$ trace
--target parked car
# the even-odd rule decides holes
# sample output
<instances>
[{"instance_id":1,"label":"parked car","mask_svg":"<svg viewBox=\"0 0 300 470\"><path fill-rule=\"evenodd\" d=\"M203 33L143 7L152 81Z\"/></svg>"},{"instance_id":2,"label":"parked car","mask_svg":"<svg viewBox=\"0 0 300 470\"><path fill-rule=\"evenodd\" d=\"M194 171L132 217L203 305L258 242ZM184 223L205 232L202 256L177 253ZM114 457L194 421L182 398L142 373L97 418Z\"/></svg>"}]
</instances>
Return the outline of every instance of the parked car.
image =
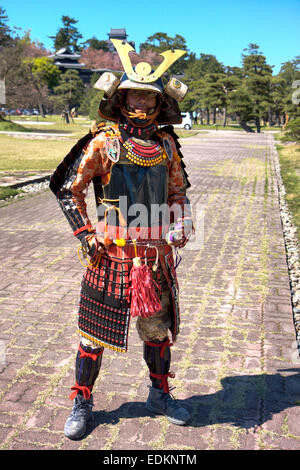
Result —
<instances>
[{"instance_id":1,"label":"parked car","mask_svg":"<svg viewBox=\"0 0 300 470\"><path fill-rule=\"evenodd\" d=\"M190 116L190 113L186 112L182 112L184 113L181 113L182 119L182 123L180 124L175 124L174 127L177 128L183 128L187 130L188 130L192 128L192 120Z\"/></svg>"}]
</instances>

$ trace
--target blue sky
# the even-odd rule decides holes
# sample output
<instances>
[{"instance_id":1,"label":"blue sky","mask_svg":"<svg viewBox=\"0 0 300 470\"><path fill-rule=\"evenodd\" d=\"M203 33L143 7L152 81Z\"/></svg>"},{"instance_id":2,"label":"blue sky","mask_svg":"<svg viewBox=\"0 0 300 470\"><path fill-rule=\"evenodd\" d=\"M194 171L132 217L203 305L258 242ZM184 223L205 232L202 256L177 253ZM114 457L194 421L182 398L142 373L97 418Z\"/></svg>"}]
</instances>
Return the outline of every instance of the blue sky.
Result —
<instances>
[{"instance_id":1,"label":"blue sky","mask_svg":"<svg viewBox=\"0 0 300 470\"><path fill-rule=\"evenodd\" d=\"M53 36L62 25L61 18L63 14L78 20L77 27L85 40L93 36L99 39L107 39L110 28L126 28L128 40L135 41L137 52L140 44L149 36L157 32L165 32L173 38L177 33L185 37L189 51L195 52L197 57L202 53L215 55L224 65L241 66L241 52L251 43L257 43L270 65L274 65L274 73L278 73L281 63L300 55L300 0L224 0L197 0L151 0L145 1L121 0L85 2L81 0L0 0L0 6L5 9L9 20L9 26L18 26L24 31L31 29L31 39L41 41L49 50L53 50L53 42L48 36Z\"/></svg>"}]
</instances>

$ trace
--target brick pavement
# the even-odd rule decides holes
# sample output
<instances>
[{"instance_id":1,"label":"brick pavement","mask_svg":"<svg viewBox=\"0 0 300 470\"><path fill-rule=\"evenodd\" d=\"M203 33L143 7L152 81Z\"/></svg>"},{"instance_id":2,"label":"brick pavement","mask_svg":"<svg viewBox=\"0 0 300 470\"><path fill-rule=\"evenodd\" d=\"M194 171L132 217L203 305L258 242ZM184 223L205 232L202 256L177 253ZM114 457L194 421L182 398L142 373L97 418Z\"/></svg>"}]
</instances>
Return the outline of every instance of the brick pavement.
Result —
<instances>
[{"instance_id":1,"label":"brick pavement","mask_svg":"<svg viewBox=\"0 0 300 470\"><path fill-rule=\"evenodd\" d=\"M299 414L300 387L299 364L295 358L295 338L289 284L274 168L273 136L267 133L261 135L217 131L185 139L183 148L192 186L189 195L194 208L198 210L197 224L201 233L200 214L204 214L203 238L184 248L178 271L181 293L182 324L180 337L172 349L172 369L176 372L174 393L192 413L191 423L183 428L172 425L162 417L149 416L144 406L148 391L148 372L142 358L142 348L132 320L128 354L104 351L103 365L94 390L94 421L85 438L75 442L65 438L63 432L64 422L70 411L71 403L68 397L74 381L74 362L78 344L76 329L77 303L81 278L83 271L76 254L77 243L52 194L48 191L14 202L0 209L0 257L1 261L0 308L0 449L5 450L118 450L153 450L300 449L300 425Z\"/></svg>"}]
</instances>

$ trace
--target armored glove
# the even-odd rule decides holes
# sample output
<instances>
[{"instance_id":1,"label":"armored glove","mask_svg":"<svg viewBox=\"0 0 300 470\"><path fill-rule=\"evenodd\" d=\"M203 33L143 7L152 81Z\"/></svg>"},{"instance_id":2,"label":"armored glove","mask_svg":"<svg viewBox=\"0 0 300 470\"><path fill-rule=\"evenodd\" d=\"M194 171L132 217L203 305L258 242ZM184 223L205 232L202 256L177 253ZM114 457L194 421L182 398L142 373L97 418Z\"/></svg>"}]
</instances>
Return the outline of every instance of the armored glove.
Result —
<instances>
[{"instance_id":1,"label":"armored glove","mask_svg":"<svg viewBox=\"0 0 300 470\"><path fill-rule=\"evenodd\" d=\"M82 245L82 251L86 254L92 259L97 255L102 254L105 250L104 244L104 240L96 234L94 229L89 229L89 234L85 231L81 233L77 234L77 237L80 241Z\"/></svg>"},{"instance_id":2,"label":"armored glove","mask_svg":"<svg viewBox=\"0 0 300 470\"><path fill-rule=\"evenodd\" d=\"M105 246L104 245L104 240L96 234L92 234L85 237L86 241L87 253L90 257L90 258L94 258L96 255L103 254L106 250Z\"/></svg>"},{"instance_id":3,"label":"armored glove","mask_svg":"<svg viewBox=\"0 0 300 470\"><path fill-rule=\"evenodd\" d=\"M193 222L191 218L184 218L176 220L178 221L174 224L171 224L170 228L171 230L167 233L166 238L167 243L173 246L180 248L184 247L188 241L191 235L194 231Z\"/></svg>"}]
</instances>

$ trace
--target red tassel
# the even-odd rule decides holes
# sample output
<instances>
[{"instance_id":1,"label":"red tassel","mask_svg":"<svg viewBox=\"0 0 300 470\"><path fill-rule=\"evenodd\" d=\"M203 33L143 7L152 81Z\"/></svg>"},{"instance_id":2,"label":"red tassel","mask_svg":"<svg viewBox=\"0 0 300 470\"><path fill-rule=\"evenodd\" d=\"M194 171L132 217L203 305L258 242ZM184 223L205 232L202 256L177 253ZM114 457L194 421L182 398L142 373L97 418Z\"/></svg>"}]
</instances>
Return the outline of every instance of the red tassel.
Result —
<instances>
[{"instance_id":1,"label":"red tassel","mask_svg":"<svg viewBox=\"0 0 300 470\"><path fill-rule=\"evenodd\" d=\"M134 264L130 272L131 292L131 303L130 312L132 317L140 316L145 318L153 315L161 309L161 305L160 300L155 290L157 283L153 280L150 268L146 265L142 265L140 258L137 257L132 260Z\"/></svg>"}]
</instances>

